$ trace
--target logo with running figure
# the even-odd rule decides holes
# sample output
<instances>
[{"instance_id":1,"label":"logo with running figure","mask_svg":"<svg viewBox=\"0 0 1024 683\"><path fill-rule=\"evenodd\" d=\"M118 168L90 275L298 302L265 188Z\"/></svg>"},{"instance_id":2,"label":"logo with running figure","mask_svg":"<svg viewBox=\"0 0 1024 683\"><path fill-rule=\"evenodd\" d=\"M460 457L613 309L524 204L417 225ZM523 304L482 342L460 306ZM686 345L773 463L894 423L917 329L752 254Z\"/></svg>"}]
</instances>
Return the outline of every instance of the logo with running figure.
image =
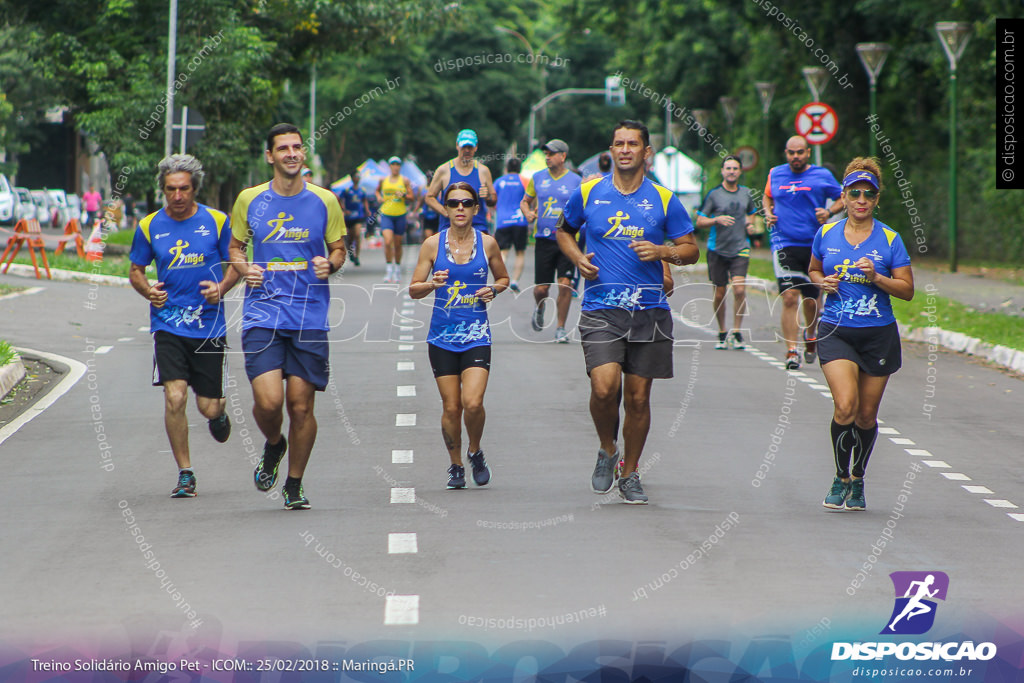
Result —
<instances>
[{"instance_id":1,"label":"logo with running figure","mask_svg":"<svg viewBox=\"0 0 1024 683\"><path fill-rule=\"evenodd\" d=\"M272 240L277 241L291 240L292 241L301 241L309 238L309 229L292 227L286 228L284 224L294 220L294 216L279 212L277 218L267 220L267 223L272 229L263 242L264 243Z\"/></svg>"},{"instance_id":2,"label":"logo with running figure","mask_svg":"<svg viewBox=\"0 0 1024 683\"><path fill-rule=\"evenodd\" d=\"M890 577L893 583L896 597L893 611L886 626L880 633L884 635L896 634L907 635L918 635L926 633L933 625L937 607L935 600L946 600L949 583L948 575L939 571L901 571L891 573Z\"/></svg>"},{"instance_id":3,"label":"logo with running figure","mask_svg":"<svg viewBox=\"0 0 1024 683\"><path fill-rule=\"evenodd\" d=\"M546 199L543 204L544 211L543 212L543 217L554 217L560 214L560 210L556 205L557 201L553 196Z\"/></svg>"},{"instance_id":4,"label":"logo with running figure","mask_svg":"<svg viewBox=\"0 0 1024 683\"><path fill-rule=\"evenodd\" d=\"M468 283L457 280L448 288L448 298L444 305L445 309L456 307L474 305L477 303L478 299L474 294L463 294L463 291L468 287Z\"/></svg>"},{"instance_id":5,"label":"logo with running figure","mask_svg":"<svg viewBox=\"0 0 1024 683\"><path fill-rule=\"evenodd\" d=\"M604 238L631 241L635 239L643 239L645 230L641 227L627 225L623 227L622 222L630 219L630 215L626 214L621 211L617 211L614 216L609 217L608 221L611 226L609 230L603 235Z\"/></svg>"},{"instance_id":6,"label":"logo with running figure","mask_svg":"<svg viewBox=\"0 0 1024 683\"><path fill-rule=\"evenodd\" d=\"M169 253L173 255L171 262L168 264L168 268L180 268L204 265L204 254L200 253L186 253L185 250L190 246L189 242L179 239L174 246L168 248Z\"/></svg>"}]
</instances>

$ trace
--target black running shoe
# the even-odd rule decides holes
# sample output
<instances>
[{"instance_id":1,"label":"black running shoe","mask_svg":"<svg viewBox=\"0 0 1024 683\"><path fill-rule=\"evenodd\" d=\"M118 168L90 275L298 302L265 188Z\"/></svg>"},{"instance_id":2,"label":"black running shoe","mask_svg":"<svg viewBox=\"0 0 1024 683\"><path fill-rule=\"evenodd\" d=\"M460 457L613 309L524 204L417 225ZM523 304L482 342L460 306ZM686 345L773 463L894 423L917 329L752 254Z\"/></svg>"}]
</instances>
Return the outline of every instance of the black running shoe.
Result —
<instances>
[{"instance_id":1,"label":"black running shoe","mask_svg":"<svg viewBox=\"0 0 1024 683\"><path fill-rule=\"evenodd\" d=\"M447 485L447 489L460 489L465 488L466 484L465 473L464 467L453 464L447 470L449 477Z\"/></svg>"},{"instance_id":2,"label":"black running shoe","mask_svg":"<svg viewBox=\"0 0 1024 683\"><path fill-rule=\"evenodd\" d=\"M216 441L223 443L227 441L231 432L231 425L228 417L225 413L218 417L208 420L208 425L210 433Z\"/></svg>"},{"instance_id":3,"label":"black running shoe","mask_svg":"<svg viewBox=\"0 0 1024 683\"><path fill-rule=\"evenodd\" d=\"M261 491L269 491L275 486L278 474L278 468L287 448L286 438L282 436L280 442L275 446L265 441L263 456L254 471L254 482L257 489Z\"/></svg>"},{"instance_id":4,"label":"black running shoe","mask_svg":"<svg viewBox=\"0 0 1024 683\"><path fill-rule=\"evenodd\" d=\"M191 498L196 496L196 478L194 474L191 470L180 470L177 486L171 492L171 497L176 498Z\"/></svg>"},{"instance_id":5,"label":"black running shoe","mask_svg":"<svg viewBox=\"0 0 1024 683\"><path fill-rule=\"evenodd\" d=\"M303 510L311 508L309 500L305 497L301 483L297 488L289 488L285 487L283 490L284 508L290 510Z\"/></svg>"},{"instance_id":6,"label":"black running shoe","mask_svg":"<svg viewBox=\"0 0 1024 683\"><path fill-rule=\"evenodd\" d=\"M490 471L485 460L483 450L479 450L475 453L468 453L467 455L471 465L473 479L476 486L483 486L489 483L490 477Z\"/></svg>"}]
</instances>

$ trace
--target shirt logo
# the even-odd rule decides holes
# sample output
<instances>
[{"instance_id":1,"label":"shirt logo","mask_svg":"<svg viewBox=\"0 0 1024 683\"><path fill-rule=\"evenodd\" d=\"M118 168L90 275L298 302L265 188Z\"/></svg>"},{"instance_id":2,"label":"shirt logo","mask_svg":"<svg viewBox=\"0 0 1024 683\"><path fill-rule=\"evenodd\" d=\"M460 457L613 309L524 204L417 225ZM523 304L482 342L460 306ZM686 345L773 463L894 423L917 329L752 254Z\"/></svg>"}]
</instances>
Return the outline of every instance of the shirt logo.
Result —
<instances>
[{"instance_id":1,"label":"shirt logo","mask_svg":"<svg viewBox=\"0 0 1024 683\"><path fill-rule=\"evenodd\" d=\"M610 204L611 204L611 200L607 200L595 199L594 202L595 205Z\"/></svg>"},{"instance_id":2,"label":"shirt logo","mask_svg":"<svg viewBox=\"0 0 1024 683\"><path fill-rule=\"evenodd\" d=\"M556 217L561 213L561 209L556 206L557 200L552 196L546 199L543 204L544 210L542 217Z\"/></svg>"},{"instance_id":3,"label":"shirt logo","mask_svg":"<svg viewBox=\"0 0 1024 683\"><path fill-rule=\"evenodd\" d=\"M477 296L469 294L461 294L469 284L456 280L448 289L448 298L444 305L446 309L460 306L475 305L477 302Z\"/></svg>"},{"instance_id":4,"label":"shirt logo","mask_svg":"<svg viewBox=\"0 0 1024 683\"><path fill-rule=\"evenodd\" d=\"M651 204L647 198L644 198L643 201L638 204L638 207L645 211L647 211L653 208L653 204Z\"/></svg>"},{"instance_id":5,"label":"shirt logo","mask_svg":"<svg viewBox=\"0 0 1024 683\"><path fill-rule=\"evenodd\" d=\"M189 242L179 239L174 246L167 249L173 256L167 268L174 268L200 266L204 264L204 254L200 253L186 253L185 250L190 246Z\"/></svg>"},{"instance_id":6,"label":"shirt logo","mask_svg":"<svg viewBox=\"0 0 1024 683\"><path fill-rule=\"evenodd\" d=\"M786 191L792 194L798 191L810 191L812 188L809 186L799 186L795 181L789 185L780 185L779 189Z\"/></svg>"},{"instance_id":7,"label":"shirt logo","mask_svg":"<svg viewBox=\"0 0 1024 683\"><path fill-rule=\"evenodd\" d=\"M876 250L872 250L870 253L866 254L866 256L876 261L881 261L884 257Z\"/></svg>"},{"instance_id":8,"label":"shirt logo","mask_svg":"<svg viewBox=\"0 0 1024 683\"><path fill-rule=\"evenodd\" d=\"M558 188L558 192L564 196L566 196L570 193L570 189L567 187L563 185Z\"/></svg>"},{"instance_id":9,"label":"shirt logo","mask_svg":"<svg viewBox=\"0 0 1024 683\"><path fill-rule=\"evenodd\" d=\"M159 233L155 235L154 235L153 239L160 239L168 236L171 234L168 232L164 233Z\"/></svg>"},{"instance_id":10,"label":"shirt logo","mask_svg":"<svg viewBox=\"0 0 1024 683\"><path fill-rule=\"evenodd\" d=\"M632 226L623 226L622 222L630 219L630 214L625 214L621 211L617 211L615 215L608 218L608 221L611 226L607 232L603 235L604 238L611 239L631 241L635 239L642 239L644 235L644 231L642 227Z\"/></svg>"},{"instance_id":11,"label":"shirt logo","mask_svg":"<svg viewBox=\"0 0 1024 683\"><path fill-rule=\"evenodd\" d=\"M265 243L272 240L277 241L283 241L288 240L296 242L306 240L309 236L309 230L304 228L284 228L286 223L294 220L294 216L281 212L276 219L267 220L267 224L272 227L271 231L263 241Z\"/></svg>"},{"instance_id":12,"label":"shirt logo","mask_svg":"<svg viewBox=\"0 0 1024 683\"><path fill-rule=\"evenodd\" d=\"M211 234L210 230L204 225L200 225L195 231L195 234L205 237Z\"/></svg>"}]
</instances>

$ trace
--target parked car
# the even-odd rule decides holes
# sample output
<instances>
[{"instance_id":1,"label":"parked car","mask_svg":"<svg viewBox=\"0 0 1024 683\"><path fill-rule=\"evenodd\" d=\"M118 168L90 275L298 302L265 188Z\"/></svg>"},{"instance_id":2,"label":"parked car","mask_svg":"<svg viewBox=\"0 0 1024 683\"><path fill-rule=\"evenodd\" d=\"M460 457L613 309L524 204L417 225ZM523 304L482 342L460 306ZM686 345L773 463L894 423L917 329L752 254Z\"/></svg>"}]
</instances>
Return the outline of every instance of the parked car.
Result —
<instances>
[{"instance_id":1,"label":"parked car","mask_svg":"<svg viewBox=\"0 0 1024 683\"><path fill-rule=\"evenodd\" d=\"M63 228L70 218L70 212L65 191L61 189L48 189L46 192L51 201L52 225L58 228Z\"/></svg>"},{"instance_id":2,"label":"parked car","mask_svg":"<svg viewBox=\"0 0 1024 683\"><path fill-rule=\"evenodd\" d=\"M13 188L5 174L0 173L0 223L9 224L13 224L17 219L15 215L15 195Z\"/></svg>"},{"instance_id":3,"label":"parked car","mask_svg":"<svg viewBox=\"0 0 1024 683\"><path fill-rule=\"evenodd\" d=\"M16 199L16 204L14 222L24 219L32 218L36 217L36 207L32 199L30 192L27 188L19 187L13 188Z\"/></svg>"},{"instance_id":4,"label":"parked car","mask_svg":"<svg viewBox=\"0 0 1024 683\"><path fill-rule=\"evenodd\" d=\"M70 192L67 196L67 201L70 213L69 218L73 218L78 220L81 224L84 218L84 213L82 210L82 203L81 198L76 194Z\"/></svg>"},{"instance_id":5,"label":"parked car","mask_svg":"<svg viewBox=\"0 0 1024 683\"><path fill-rule=\"evenodd\" d=\"M41 227L50 227L52 219L52 208L49 196L45 190L30 190L31 197L36 207L36 215Z\"/></svg>"}]
</instances>

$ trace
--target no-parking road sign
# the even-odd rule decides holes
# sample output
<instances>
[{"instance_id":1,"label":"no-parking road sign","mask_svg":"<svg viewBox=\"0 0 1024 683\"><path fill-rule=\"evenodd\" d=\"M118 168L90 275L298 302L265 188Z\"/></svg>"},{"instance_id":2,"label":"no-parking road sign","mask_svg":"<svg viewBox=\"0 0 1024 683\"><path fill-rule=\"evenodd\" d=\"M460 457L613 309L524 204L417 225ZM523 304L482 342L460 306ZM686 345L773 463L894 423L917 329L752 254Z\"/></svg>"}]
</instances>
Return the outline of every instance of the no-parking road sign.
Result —
<instances>
[{"instance_id":1,"label":"no-parking road sign","mask_svg":"<svg viewBox=\"0 0 1024 683\"><path fill-rule=\"evenodd\" d=\"M798 112L795 119L795 128L797 133L807 139L808 143L814 145L824 144L833 138L838 128L838 118L834 110L827 104L820 102L812 102L803 106Z\"/></svg>"}]
</instances>

